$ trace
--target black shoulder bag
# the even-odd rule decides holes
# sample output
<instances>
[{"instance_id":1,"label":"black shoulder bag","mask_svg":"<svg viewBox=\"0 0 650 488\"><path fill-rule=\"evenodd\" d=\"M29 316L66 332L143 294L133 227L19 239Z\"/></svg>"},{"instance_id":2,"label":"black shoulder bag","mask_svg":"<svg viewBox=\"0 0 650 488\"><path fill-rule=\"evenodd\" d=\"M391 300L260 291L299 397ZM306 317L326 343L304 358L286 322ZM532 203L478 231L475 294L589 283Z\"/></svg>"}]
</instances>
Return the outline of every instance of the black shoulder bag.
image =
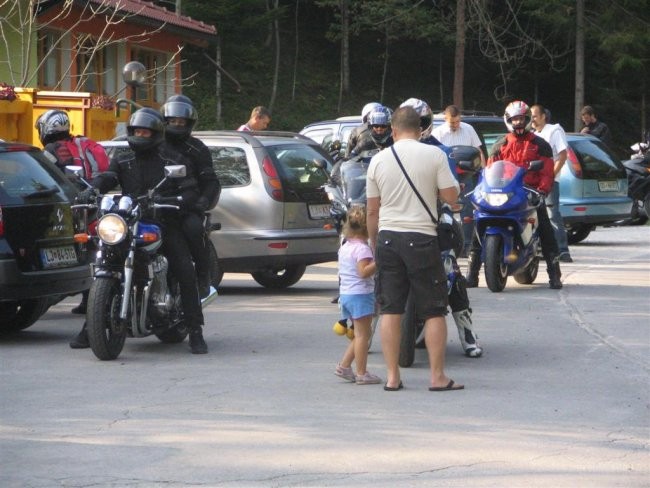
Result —
<instances>
[{"instance_id":1,"label":"black shoulder bag","mask_svg":"<svg viewBox=\"0 0 650 488\"><path fill-rule=\"evenodd\" d=\"M456 228L451 224L443 222L439 222L434 216L425 201L416 188L405 169L393 146L391 146L391 150L395 158L407 181L422 204L429 215L436 228L438 244L440 251L447 251L455 248L461 236L458 233Z\"/></svg>"}]
</instances>

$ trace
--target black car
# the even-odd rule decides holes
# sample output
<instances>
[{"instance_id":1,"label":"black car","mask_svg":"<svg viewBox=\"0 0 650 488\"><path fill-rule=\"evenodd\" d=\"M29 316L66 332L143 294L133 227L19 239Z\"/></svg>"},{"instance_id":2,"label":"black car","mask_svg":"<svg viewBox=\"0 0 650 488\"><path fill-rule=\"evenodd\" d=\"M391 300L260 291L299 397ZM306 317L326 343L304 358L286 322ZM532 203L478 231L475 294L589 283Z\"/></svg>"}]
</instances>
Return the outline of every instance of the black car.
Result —
<instances>
[{"instance_id":1,"label":"black car","mask_svg":"<svg viewBox=\"0 0 650 488\"><path fill-rule=\"evenodd\" d=\"M48 307L64 296L77 293L89 288L91 281L88 253L83 244L76 244L73 237L79 226L70 204L78 190L39 148L21 144L0 142L0 335L28 328L47 311Z\"/></svg>"}]
</instances>

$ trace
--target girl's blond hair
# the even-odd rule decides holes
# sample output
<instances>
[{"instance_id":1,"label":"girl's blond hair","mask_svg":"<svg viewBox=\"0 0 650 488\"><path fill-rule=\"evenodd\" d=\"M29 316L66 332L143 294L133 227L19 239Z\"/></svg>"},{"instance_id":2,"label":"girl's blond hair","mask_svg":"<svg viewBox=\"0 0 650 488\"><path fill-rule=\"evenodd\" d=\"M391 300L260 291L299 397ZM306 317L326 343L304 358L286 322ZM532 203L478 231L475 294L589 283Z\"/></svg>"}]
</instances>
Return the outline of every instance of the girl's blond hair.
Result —
<instances>
[{"instance_id":1,"label":"girl's blond hair","mask_svg":"<svg viewBox=\"0 0 650 488\"><path fill-rule=\"evenodd\" d=\"M368 232L366 218L366 211L365 206L355 205L348 210L346 221L343 228L343 233L346 238L351 238L358 237L368 239Z\"/></svg>"}]
</instances>

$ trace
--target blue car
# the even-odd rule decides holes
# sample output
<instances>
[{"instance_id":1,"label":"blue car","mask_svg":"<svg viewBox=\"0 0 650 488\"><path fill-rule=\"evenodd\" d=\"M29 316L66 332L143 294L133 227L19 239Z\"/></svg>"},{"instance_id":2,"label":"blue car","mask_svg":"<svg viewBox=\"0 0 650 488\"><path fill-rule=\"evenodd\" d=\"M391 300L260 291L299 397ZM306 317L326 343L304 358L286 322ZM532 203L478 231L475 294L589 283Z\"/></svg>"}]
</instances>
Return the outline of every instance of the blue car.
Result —
<instances>
[{"instance_id":1,"label":"blue car","mask_svg":"<svg viewBox=\"0 0 650 488\"><path fill-rule=\"evenodd\" d=\"M604 226L626 218L630 216L632 201L627 195L628 187L625 169L620 160L596 137L582 134L567 134L568 149L567 160L560 174L560 209L567 231L569 244L574 244L584 240L596 226Z\"/></svg>"}]
</instances>

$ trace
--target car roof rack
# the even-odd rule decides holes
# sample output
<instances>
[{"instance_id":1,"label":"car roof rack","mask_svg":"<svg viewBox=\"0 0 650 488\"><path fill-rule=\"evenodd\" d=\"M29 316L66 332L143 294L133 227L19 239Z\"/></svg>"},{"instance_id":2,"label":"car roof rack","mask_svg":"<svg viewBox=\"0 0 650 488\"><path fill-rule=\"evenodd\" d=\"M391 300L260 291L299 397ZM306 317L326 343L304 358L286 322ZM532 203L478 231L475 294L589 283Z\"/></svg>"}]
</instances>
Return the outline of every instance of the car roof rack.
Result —
<instances>
[{"instance_id":1,"label":"car roof rack","mask_svg":"<svg viewBox=\"0 0 650 488\"><path fill-rule=\"evenodd\" d=\"M260 146L259 142L255 137L289 137L296 140L302 140L314 143L313 140L300 134L288 131L248 131L226 130L216 130L214 131L196 131L192 132L192 135L197 137L201 136L208 137L237 137L242 139L252 146L256 147Z\"/></svg>"}]
</instances>

